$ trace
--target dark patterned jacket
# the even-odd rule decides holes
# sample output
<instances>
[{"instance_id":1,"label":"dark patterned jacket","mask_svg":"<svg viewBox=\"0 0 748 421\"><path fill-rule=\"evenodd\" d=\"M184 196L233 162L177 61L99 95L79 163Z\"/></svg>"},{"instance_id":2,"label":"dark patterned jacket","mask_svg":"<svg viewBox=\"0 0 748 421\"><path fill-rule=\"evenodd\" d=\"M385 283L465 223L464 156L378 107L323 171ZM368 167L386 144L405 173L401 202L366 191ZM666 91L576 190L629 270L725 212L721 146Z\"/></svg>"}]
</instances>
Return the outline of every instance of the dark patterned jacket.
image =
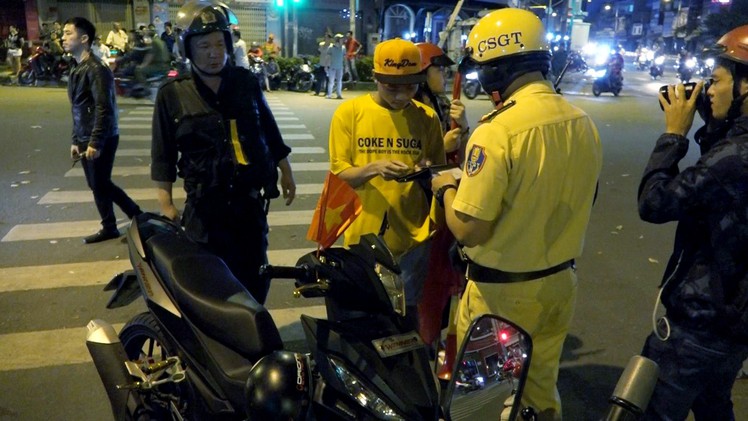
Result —
<instances>
[{"instance_id":1,"label":"dark patterned jacket","mask_svg":"<svg viewBox=\"0 0 748 421\"><path fill-rule=\"evenodd\" d=\"M679 171L678 162L686 155L689 141L684 137L667 133L660 136L646 168L639 189L639 212L642 219L654 223L678 221L673 252L664 275L662 300L670 319L687 326L729 338L742 343L748 342L748 117L743 116L736 120L726 137L709 146L695 165Z\"/></svg>"},{"instance_id":2,"label":"dark patterned jacket","mask_svg":"<svg viewBox=\"0 0 748 421\"><path fill-rule=\"evenodd\" d=\"M90 144L94 148L101 148L106 140L118 135L117 111L113 73L98 57L91 53L88 58L74 66L70 74L68 85L68 94L71 106L73 120L72 143L82 145Z\"/></svg>"}]
</instances>

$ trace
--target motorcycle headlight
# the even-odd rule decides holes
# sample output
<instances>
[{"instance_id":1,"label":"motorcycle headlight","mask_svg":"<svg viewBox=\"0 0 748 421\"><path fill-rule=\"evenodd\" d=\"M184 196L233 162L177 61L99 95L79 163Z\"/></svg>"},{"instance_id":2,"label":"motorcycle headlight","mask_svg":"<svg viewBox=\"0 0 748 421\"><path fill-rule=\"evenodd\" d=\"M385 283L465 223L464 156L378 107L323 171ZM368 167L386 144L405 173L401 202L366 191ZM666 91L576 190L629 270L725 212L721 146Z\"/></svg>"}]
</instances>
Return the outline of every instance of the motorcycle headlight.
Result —
<instances>
[{"instance_id":1,"label":"motorcycle headlight","mask_svg":"<svg viewBox=\"0 0 748 421\"><path fill-rule=\"evenodd\" d=\"M344 364L333 357L327 357L332 365L337 376L344 385L349 395L357 401L362 406L378 414L381 419L396 421L406 421L364 383L356 376L345 368Z\"/></svg>"},{"instance_id":2,"label":"motorcycle headlight","mask_svg":"<svg viewBox=\"0 0 748 421\"><path fill-rule=\"evenodd\" d=\"M405 303L404 284L398 275L379 263L375 263L374 269L383 285L388 295L395 312L403 316L405 315Z\"/></svg>"},{"instance_id":3,"label":"motorcycle headlight","mask_svg":"<svg viewBox=\"0 0 748 421\"><path fill-rule=\"evenodd\" d=\"M715 61L713 58L710 58L706 59L705 63L707 67L712 68L714 67Z\"/></svg>"},{"instance_id":4,"label":"motorcycle headlight","mask_svg":"<svg viewBox=\"0 0 748 421\"><path fill-rule=\"evenodd\" d=\"M655 63L658 65L662 65L664 62L665 58L664 56L660 56L655 59Z\"/></svg>"},{"instance_id":5,"label":"motorcycle headlight","mask_svg":"<svg viewBox=\"0 0 748 421\"><path fill-rule=\"evenodd\" d=\"M686 66L689 68L692 68L696 66L696 60L694 59L690 59L686 62Z\"/></svg>"},{"instance_id":6,"label":"motorcycle headlight","mask_svg":"<svg viewBox=\"0 0 748 421\"><path fill-rule=\"evenodd\" d=\"M477 80L478 78L478 73L476 72L470 72L465 75L465 79L470 80Z\"/></svg>"}]
</instances>

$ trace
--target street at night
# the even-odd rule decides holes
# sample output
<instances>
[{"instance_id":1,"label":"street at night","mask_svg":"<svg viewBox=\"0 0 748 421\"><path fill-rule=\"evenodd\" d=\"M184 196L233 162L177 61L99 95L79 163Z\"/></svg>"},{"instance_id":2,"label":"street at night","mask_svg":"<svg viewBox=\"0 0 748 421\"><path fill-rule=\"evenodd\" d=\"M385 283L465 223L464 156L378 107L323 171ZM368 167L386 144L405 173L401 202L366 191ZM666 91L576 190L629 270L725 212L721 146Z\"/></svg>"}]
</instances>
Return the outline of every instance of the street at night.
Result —
<instances>
[{"instance_id":1,"label":"street at night","mask_svg":"<svg viewBox=\"0 0 748 421\"><path fill-rule=\"evenodd\" d=\"M118 327L145 308L139 300L129 307L109 311L105 307L110 294L101 290L114 275L130 267L125 237L86 246L81 239L99 229L98 215L80 167L69 160L71 123L69 102L64 88L1 86L0 91L0 180L0 396L0 420L111 420L109 402L85 347L86 325L90 319L103 318ZM638 354L649 332L659 284L672 247L675 224L654 225L641 221L637 212L637 190L641 173L665 121L654 94L663 83L675 83L671 62L663 80L652 81L645 72L635 71L628 56L623 90L618 98L609 93L593 97L591 79L580 74L569 75L559 87L571 102L590 114L598 127L604 150L603 168L583 256L577 260L579 291L576 312L562 358L559 385L566 420L597 420L605 414L609 397L629 357ZM282 265L294 264L296 259L316 246L305 237L328 168L328 127L333 111L341 102L298 92L274 91L266 96L286 142L293 148L291 159L298 188L296 200L288 207L279 198L270 205L270 263ZM146 211L158 212L155 191L149 177L151 117L154 105L147 100L119 99L120 143L113 175L114 182L126 190ZM301 313L324 318L323 301L292 298L293 282L283 280L272 284L267 305L288 347L306 351L298 318ZM748 420L748 380L737 380L733 395L737 420ZM475 100L465 100L471 125L492 108L488 97L481 94ZM698 148L692 144L685 162L692 163L698 158ZM185 197L179 184L175 189L176 203L181 204ZM363 91L343 91L345 99L367 93ZM118 212L121 233L130 221Z\"/></svg>"}]
</instances>

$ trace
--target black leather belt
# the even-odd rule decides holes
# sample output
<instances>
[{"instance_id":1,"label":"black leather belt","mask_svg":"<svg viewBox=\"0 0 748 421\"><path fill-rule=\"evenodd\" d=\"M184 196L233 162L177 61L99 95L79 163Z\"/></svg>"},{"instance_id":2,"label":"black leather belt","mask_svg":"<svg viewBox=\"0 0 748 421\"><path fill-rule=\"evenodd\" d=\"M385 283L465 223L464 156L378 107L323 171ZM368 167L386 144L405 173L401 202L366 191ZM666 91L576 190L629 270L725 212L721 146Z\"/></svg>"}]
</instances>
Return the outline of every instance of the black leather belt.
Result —
<instances>
[{"instance_id":1,"label":"black leather belt","mask_svg":"<svg viewBox=\"0 0 748 421\"><path fill-rule=\"evenodd\" d=\"M476 282L491 283L510 283L528 281L543 278L569 268L575 268L575 261L573 259L543 270L528 272L507 272L496 269L485 267L472 262L468 263L468 279Z\"/></svg>"}]
</instances>

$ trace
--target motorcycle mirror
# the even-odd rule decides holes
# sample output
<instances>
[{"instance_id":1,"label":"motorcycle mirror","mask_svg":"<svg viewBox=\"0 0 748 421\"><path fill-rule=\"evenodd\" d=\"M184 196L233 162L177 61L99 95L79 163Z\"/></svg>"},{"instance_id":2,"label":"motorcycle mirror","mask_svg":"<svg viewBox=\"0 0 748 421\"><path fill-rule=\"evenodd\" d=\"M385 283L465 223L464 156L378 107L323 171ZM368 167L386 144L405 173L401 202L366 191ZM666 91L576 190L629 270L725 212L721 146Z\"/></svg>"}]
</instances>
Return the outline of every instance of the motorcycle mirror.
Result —
<instances>
[{"instance_id":1,"label":"motorcycle mirror","mask_svg":"<svg viewBox=\"0 0 748 421\"><path fill-rule=\"evenodd\" d=\"M527 375L532 353L532 342L529 334L517 325L496 315L488 314L475 319L471 324L455 360L456 362L444 396L443 405L444 412L451 421L486 419L497 419L496 409L501 408L509 413L509 418L501 417L501 419L515 419L520 412L520 400Z\"/></svg>"}]
</instances>

